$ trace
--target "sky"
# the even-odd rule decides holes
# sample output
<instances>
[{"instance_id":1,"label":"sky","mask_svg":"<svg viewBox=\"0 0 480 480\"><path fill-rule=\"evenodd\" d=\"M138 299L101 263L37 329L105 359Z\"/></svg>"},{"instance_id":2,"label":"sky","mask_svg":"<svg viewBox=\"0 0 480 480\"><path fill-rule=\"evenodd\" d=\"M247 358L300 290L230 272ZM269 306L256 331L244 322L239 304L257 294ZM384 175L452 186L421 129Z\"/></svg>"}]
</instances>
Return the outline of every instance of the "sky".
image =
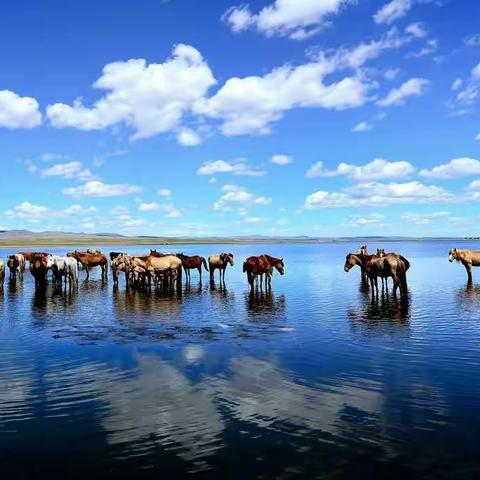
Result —
<instances>
[{"instance_id":1,"label":"sky","mask_svg":"<svg viewBox=\"0 0 480 480\"><path fill-rule=\"evenodd\" d=\"M473 0L262 0L239 3L234 0L82 0L18 0L2 4L0 19L0 129L1 165L0 228L163 236L304 235L324 237L382 235L435 236L479 236L480 228L480 2Z\"/></svg>"}]
</instances>

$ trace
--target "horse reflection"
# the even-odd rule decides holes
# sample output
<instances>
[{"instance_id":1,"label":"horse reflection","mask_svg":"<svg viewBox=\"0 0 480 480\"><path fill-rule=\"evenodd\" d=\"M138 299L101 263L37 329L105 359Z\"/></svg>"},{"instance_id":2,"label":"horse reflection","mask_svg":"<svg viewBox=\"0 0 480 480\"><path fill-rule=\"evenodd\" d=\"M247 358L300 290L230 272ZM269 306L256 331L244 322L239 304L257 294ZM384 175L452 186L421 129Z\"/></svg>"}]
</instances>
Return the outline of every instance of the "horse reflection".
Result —
<instances>
[{"instance_id":1,"label":"horse reflection","mask_svg":"<svg viewBox=\"0 0 480 480\"><path fill-rule=\"evenodd\" d=\"M347 309L347 315L353 329L365 327L379 333L394 333L402 330L410 324L410 303L408 297L402 300L398 300L395 295L390 295L386 292L376 299L372 300L368 292L362 292L363 302L362 308L359 311L358 307Z\"/></svg>"},{"instance_id":2,"label":"horse reflection","mask_svg":"<svg viewBox=\"0 0 480 480\"><path fill-rule=\"evenodd\" d=\"M474 284L471 282L467 282L464 288L457 290L457 300L459 305L461 309L465 309L470 310L477 312L480 307L480 284Z\"/></svg>"},{"instance_id":3,"label":"horse reflection","mask_svg":"<svg viewBox=\"0 0 480 480\"><path fill-rule=\"evenodd\" d=\"M59 320L59 322L65 319L65 315L58 316L58 315L53 316L52 313L58 313L60 310L64 315L69 311L73 312L77 304L77 291L68 289L66 290L54 285L50 288L45 288L35 289L32 298L32 313L35 318L44 317L49 315L50 320L54 318Z\"/></svg>"},{"instance_id":4,"label":"horse reflection","mask_svg":"<svg viewBox=\"0 0 480 480\"><path fill-rule=\"evenodd\" d=\"M118 291L118 289L114 289L113 294L113 303L118 319L122 321L129 320L134 321L139 318L147 318L153 322L160 317L163 321L166 318L170 319L180 317L181 313L181 302L177 296L164 296L136 290L127 290L123 292Z\"/></svg>"},{"instance_id":5,"label":"horse reflection","mask_svg":"<svg viewBox=\"0 0 480 480\"><path fill-rule=\"evenodd\" d=\"M262 317L263 315L272 316L284 316L286 304L285 297L283 294L277 297L275 295L272 290L268 289L267 291L251 291L247 294L245 296L247 308L247 312L250 317Z\"/></svg>"}]
</instances>

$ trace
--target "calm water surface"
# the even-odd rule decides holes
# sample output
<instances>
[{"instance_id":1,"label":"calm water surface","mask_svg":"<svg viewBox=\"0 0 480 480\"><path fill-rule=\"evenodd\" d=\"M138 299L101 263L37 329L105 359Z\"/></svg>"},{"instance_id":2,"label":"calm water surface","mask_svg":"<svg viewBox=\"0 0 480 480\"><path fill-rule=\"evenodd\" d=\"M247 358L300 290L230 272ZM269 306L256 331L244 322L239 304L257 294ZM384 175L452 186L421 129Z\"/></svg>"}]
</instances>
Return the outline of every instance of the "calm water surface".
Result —
<instances>
[{"instance_id":1,"label":"calm water surface","mask_svg":"<svg viewBox=\"0 0 480 480\"><path fill-rule=\"evenodd\" d=\"M180 246L173 250L202 254L231 250L236 256L235 268L227 270L226 288L211 288L208 281L198 284L196 272L192 272L192 284L179 296L169 297L126 291L122 283L116 293L111 280L103 285L97 271L88 283L82 270L78 294L55 292L50 285L45 295L36 293L28 271L23 282L7 283L0 297L0 460L2 479L95 477L216 478L478 478L480 463L480 269L474 270L474 286L467 286L464 268L447 260L448 243L389 243L385 248L403 253L411 262L408 303L386 296L373 303L360 284L359 269L343 272L344 254L357 248L358 244L294 245ZM285 258L286 276L274 275L272 293L250 295L241 268L244 257L265 252ZM114 249L141 253L146 247ZM2 259L12 250L0 249ZM65 247L48 251L65 253Z\"/></svg>"}]
</instances>

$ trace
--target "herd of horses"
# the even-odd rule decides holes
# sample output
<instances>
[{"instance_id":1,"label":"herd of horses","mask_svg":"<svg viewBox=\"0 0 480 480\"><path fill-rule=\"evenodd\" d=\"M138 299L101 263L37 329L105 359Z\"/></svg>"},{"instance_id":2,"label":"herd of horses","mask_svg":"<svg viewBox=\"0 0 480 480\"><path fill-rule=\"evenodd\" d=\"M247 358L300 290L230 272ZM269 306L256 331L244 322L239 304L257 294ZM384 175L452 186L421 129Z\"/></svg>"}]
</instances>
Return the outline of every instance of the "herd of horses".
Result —
<instances>
[{"instance_id":1,"label":"herd of horses","mask_svg":"<svg viewBox=\"0 0 480 480\"><path fill-rule=\"evenodd\" d=\"M75 250L63 256L50 254L45 252L19 252L9 256L6 263L10 273L10 279L22 278L28 263L31 274L34 278L36 288L43 288L47 285L49 271L52 275L53 282L59 286L73 288L78 287L79 268L85 269L87 281L92 268L100 268L102 281L107 279L109 266L111 268L114 285L118 286L120 276L124 275L127 288L165 290L180 290L182 286L182 273L184 271L187 283L191 282L191 271L197 269L201 283L203 268L209 273L211 283L214 283L214 274L218 270L220 283L225 284L225 272L228 266L234 266L234 255L230 253L211 254L207 259L200 256L189 256L182 253L162 253L152 250L146 255L132 255L121 252L110 252L108 257L100 251L89 249L83 252ZM243 264L243 271L246 275L251 289L256 285L262 287L264 282L266 288L271 288L271 281L274 269L283 276L285 269L283 260L269 255L249 256ZM0 289L3 284L5 276L5 265L0 259Z\"/></svg>"},{"instance_id":2,"label":"herd of horses","mask_svg":"<svg viewBox=\"0 0 480 480\"><path fill-rule=\"evenodd\" d=\"M37 289L46 287L49 271L52 275L54 283L60 286L78 287L79 268L85 269L87 281L92 268L101 268L101 279L107 280L109 266L112 271L114 285L118 286L120 275L124 275L127 288L146 289L180 290L182 286L182 271L188 284L191 280L191 270L197 270L201 283L203 268L209 273L211 283L214 284L214 272L218 270L221 285L225 283L225 272L228 266L234 267L234 255L230 253L211 254L207 260L201 256L189 256L182 253L162 253L152 250L146 255L132 255L121 252L110 252L108 257L98 250L91 249L81 252L76 250L68 253L64 256L54 255L44 252L21 252L10 255L5 265L0 259L0 288L4 288L5 266L9 269L11 280L22 277L28 264ZM373 296L379 294L378 279L382 281L382 289L388 289L388 279L392 278L394 295L399 290L402 297L408 295L407 274L411 263L401 254L378 249L375 254L370 254L365 244L356 251L347 255L343 270L348 273L355 265L360 268L362 282L369 285ZM270 289L274 270L283 276L285 272L284 259L264 254L259 256L250 256L243 262L243 271L246 275L251 291L256 287ZM453 248L449 250L449 260L462 263L466 269L468 282L472 283L472 267L480 266L480 251L464 250Z\"/></svg>"}]
</instances>

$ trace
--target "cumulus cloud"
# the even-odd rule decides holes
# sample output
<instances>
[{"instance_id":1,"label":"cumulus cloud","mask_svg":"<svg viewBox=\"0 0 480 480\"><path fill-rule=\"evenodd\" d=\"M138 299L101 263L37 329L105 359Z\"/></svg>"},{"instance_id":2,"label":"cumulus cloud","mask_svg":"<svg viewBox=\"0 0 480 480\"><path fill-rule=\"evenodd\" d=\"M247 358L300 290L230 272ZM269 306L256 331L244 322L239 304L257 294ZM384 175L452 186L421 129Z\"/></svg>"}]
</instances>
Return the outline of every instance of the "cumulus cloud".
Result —
<instances>
[{"instance_id":1,"label":"cumulus cloud","mask_svg":"<svg viewBox=\"0 0 480 480\"><path fill-rule=\"evenodd\" d=\"M137 209L141 212L163 212L167 218L179 218L183 216L183 212L175 207L172 203L162 204L155 202L149 203L141 203Z\"/></svg>"},{"instance_id":2,"label":"cumulus cloud","mask_svg":"<svg viewBox=\"0 0 480 480\"><path fill-rule=\"evenodd\" d=\"M237 33L249 29L255 29L259 32L269 37L276 36L286 36L292 39L301 40L308 38L318 33L330 23L331 17L339 13L341 8L353 3L351 0L275 0L272 4L265 7L257 14L252 13L248 5L243 5L230 8L221 18L229 25L233 32Z\"/></svg>"},{"instance_id":3,"label":"cumulus cloud","mask_svg":"<svg viewBox=\"0 0 480 480\"><path fill-rule=\"evenodd\" d=\"M416 181L404 183L363 183L347 188L340 192L317 191L311 194L306 197L304 207L308 209L321 208L381 207L400 204L417 204L450 203L455 201L455 197L451 194L440 187L431 185L426 185Z\"/></svg>"},{"instance_id":4,"label":"cumulus cloud","mask_svg":"<svg viewBox=\"0 0 480 480\"><path fill-rule=\"evenodd\" d=\"M5 214L7 217L19 219L33 223L66 217L77 216L85 216L93 214L97 212L97 210L94 206L86 208L76 204L61 210L57 210L41 205L36 205L26 201L24 201L10 209L6 210Z\"/></svg>"},{"instance_id":5,"label":"cumulus cloud","mask_svg":"<svg viewBox=\"0 0 480 480\"><path fill-rule=\"evenodd\" d=\"M177 133L176 137L179 144L185 146L194 146L199 145L202 141L202 137L195 131L191 129L187 128L181 128Z\"/></svg>"},{"instance_id":6,"label":"cumulus cloud","mask_svg":"<svg viewBox=\"0 0 480 480\"><path fill-rule=\"evenodd\" d=\"M197 175L213 175L221 173L229 173L234 175L243 176L263 176L266 172L249 166L243 161L236 161L230 162L222 160L217 160L204 163L197 171Z\"/></svg>"},{"instance_id":7,"label":"cumulus cloud","mask_svg":"<svg viewBox=\"0 0 480 480\"><path fill-rule=\"evenodd\" d=\"M81 162L74 161L72 162L52 165L51 167L41 170L40 175L46 177L56 176L60 176L66 179L71 179L76 178L84 180L88 179L92 177L92 172L88 169L83 166Z\"/></svg>"},{"instance_id":8,"label":"cumulus cloud","mask_svg":"<svg viewBox=\"0 0 480 480\"><path fill-rule=\"evenodd\" d=\"M384 218L384 215L377 213L372 213L365 216L353 216L348 218L346 225L355 227L359 227L371 225L381 225Z\"/></svg>"},{"instance_id":9,"label":"cumulus cloud","mask_svg":"<svg viewBox=\"0 0 480 480\"><path fill-rule=\"evenodd\" d=\"M427 178L444 179L448 179L476 175L480 175L480 161L469 157L465 157L463 158L456 158L445 164L439 165L431 169L424 169L420 171L419 175Z\"/></svg>"},{"instance_id":10,"label":"cumulus cloud","mask_svg":"<svg viewBox=\"0 0 480 480\"><path fill-rule=\"evenodd\" d=\"M64 188L61 192L65 195L80 198L109 197L122 196L140 192L142 190L138 186L126 184L106 184L100 181L89 181L82 185L75 187Z\"/></svg>"},{"instance_id":11,"label":"cumulus cloud","mask_svg":"<svg viewBox=\"0 0 480 480\"><path fill-rule=\"evenodd\" d=\"M287 165L293 163L293 160L291 156L289 156L281 154L275 154L277 155L273 155L270 161L274 164L284 166L282 165Z\"/></svg>"},{"instance_id":12,"label":"cumulus cloud","mask_svg":"<svg viewBox=\"0 0 480 480\"><path fill-rule=\"evenodd\" d=\"M29 97L22 97L10 90L0 90L0 127L5 127L10 129L25 128L29 129L39 126L42 122L42 116L39 110L39 105L36 99Z\"/></svg>"},{"instance_id":13,"label":"cumulus cloud","mask_svg":"<svg viewBox=\"0 0 480 480\"><path fill-rule=\"evenodd\" d=\"M427 80L422 78L411 78L402 84L400 87L392 89L383 99L377 101L377 105L384 107L393 106L397 106L405 104L407 98L411 97L420 96L424 94L426 87L431 83Z\"/></svg>"},{"instance_id":14,"label":"cumulus cloud","mask_svg":"<svg viewBox=\"0 0 480 480\"><path fill-rule=\"evenodd\" d=\"M411 24L406 27L405 31L410 34L418 38L423 38L427 36L427 33L425 29L424 24L420 22L416 22Z\"/></svg>"},{"instance_id":15,"label":"cumulus cloud","mask_svg":"<svg viewBox=\"0 0 480 480\"><path fill-rule=\"evenodd\" d=\"M77 100L71 105L56 103L47 107L47 115L52 125L59 128L72 127L84 130L98 130L122 123L135 130L132 139L147 138L164 132L177 131L177 139L184 144L194 145L198 140L193 131L181 129L182 117L192 109L194 103L204 97L210 87L216 83L211 71L199 52L191 46L180 44L174 48L172 56L163 63L157 64L153 63L149 64L143 59L134 59L123 62L117 62L106 65L103 70L103 74L94 84L94 88L109 91L90 108L83 105L81 100Z\"/></svg>"},{"instance_id":16,"label":"cumulus cloud","mask_svg":"<svg viewBox=\"0 0 480 480\"><path fill-rule=\"evenodd\" d=\"M404 178L415 172L415 167L407 161L390 162L384 159L374 159L373 161L361 166L349 164L343 162L339 164L335 170L329 170L324 167L323 162L318 162L309 169L306 174L306 178L345 176L353 180L359 181L363 181Z\"/></svg>"},{"instance_id":17,"label":"cumulus cloud","mask_svg":"<svg viewBox=\"0 0 480 480\"><path fill-rule=\"evenodd\" d=\"M273 199L262 196L258 196L250 192L246 188L235 185L225 185L222 189L222 195L218 201L213 204L213 209L217 211L229 211L232 205L250 206L255 205L270 205Z\"/></svg>"},{"instance_id":18,"label":"cumulus cloud","mask_svg":"<svg viewBox=\"0 0 480 480\"><path fill-rule=\"evenodd\" d=\"M449 102L449 106L456 109L459 109L459 113L463 113L467 112L469 107L475 103L480 98L480 63L473 67L468 78L464 81L460 78L456 79L451 89L458 92L455 98Z\"/></svg>"}]
</instances>

